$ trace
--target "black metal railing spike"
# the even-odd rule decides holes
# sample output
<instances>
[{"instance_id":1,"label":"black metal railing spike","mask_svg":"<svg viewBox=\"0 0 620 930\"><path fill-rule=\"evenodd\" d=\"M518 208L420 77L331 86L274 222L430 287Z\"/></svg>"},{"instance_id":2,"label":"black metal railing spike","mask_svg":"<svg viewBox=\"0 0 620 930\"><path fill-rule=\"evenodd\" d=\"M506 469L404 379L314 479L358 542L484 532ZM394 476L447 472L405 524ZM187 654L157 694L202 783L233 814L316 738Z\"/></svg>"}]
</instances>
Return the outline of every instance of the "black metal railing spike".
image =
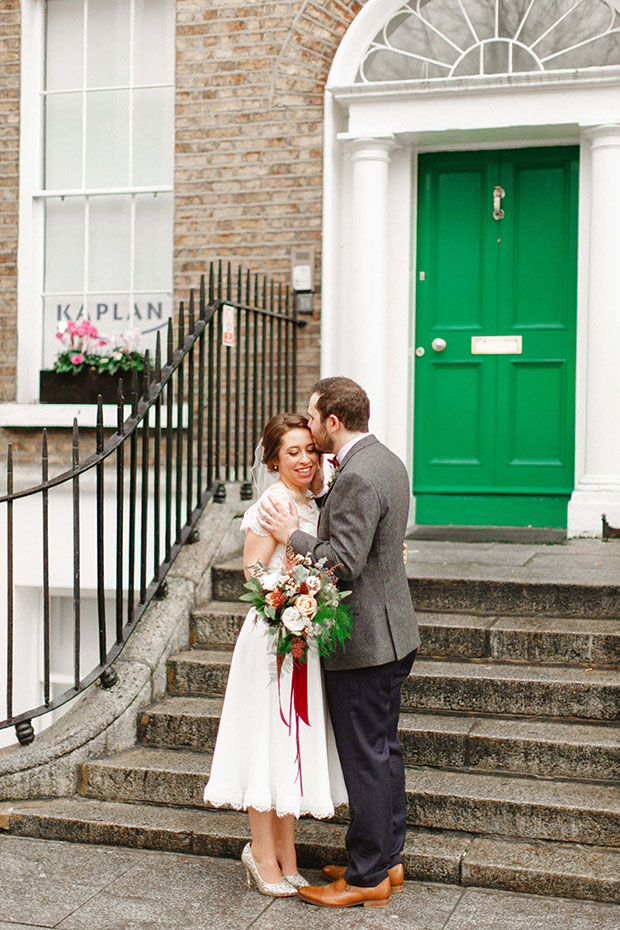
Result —
<instances>
[{"instance_id":1,"label":"black metal railing spike","mask_svg":"<svg viewBox=\"0 0 620 930\"><path fill-rule=\"evenodd\" d=\"M234 371L235 394L234 407L234 474L236 482L241 478L240 462L241 446L240 448L241 434L241 404L240 400L241 382L241 326L242 322L241 311L243 294L242 289L242 269L240 264L237 271L237 303L235 323L235 348Z\"/></svg>"},{"instance_id":2,"label":"black metal railing spike","mask_svg":"<svg viewBox=\"0 0 620 930\"><path fill-rule=\"evenodd\" d=\"M116 643L121 644L123 640L123 570L124 546L124 444L120 443L116 452L116 576L115 611ZM117 431L121 437L124 433L123 410L123 380L121 377L118 384Z\"/></svg>"},{"instance_id":3,"label":"black metal railing spike","mask_svg":"<svg viewBox=\"0 0 620 930\"><path fill-rule=\"evenodd\" d=\"M282 284L278 283L278 296L277 301L278 309L277 332L277 345L276 354L277 364L276 387L276 408L278 411L282 410L282 324L283 302Z\"/></svg>"},{"instance_id":4,"label":"black metal railing spike","mask_svg":"<svg viewBox=\"0 0 620 930\"><path fill-rule=\"evenodd\" d=\"M148 348L145 352L144 363L144 367L142 373L142 392L141 397L146 398L149 396L150 392L151 370L150 355Z\"/></svg>"},{"instance_id":5,"label":"black metal railing spike","mask_svg":"<svg viewBox=\"0 0 620 930\"><path fill-rule=\"evenodd\" d=\"M138 374L137 369L133 368L131 372L131 396L132 414L135 418L137 414L139 397L138 394Z\"/></svg>"},{"instance_id":6,"label":"black metal railing spike","mask_svg":"<svg viewBox=\"0 0 620 930\"><path fill-rule=\"evenodd\" d=\"M173 358L173 325L172 318L169 318L167 326L167 366L171 366Z\"/></svg>"},{"instance_id":7,"label":"black metal railing spike","mask_svg":"<svg viewBox=\"0 0 620 930\"><path fill-rule=\"evenodd\" d=\"M185 312L184 303L185 302L181 301L179 306L178 325L178 347L181 351L183 349L185 341Z\"/></svg>"},{"instance_id":8,"label":"black metal railing spike","mask_svg":"<svg viewBox=\"0 0 620 930\"><path fill-rule=\"evenodd\" d=\"M161 362L162 358L161 349L161 332L162 331L158 330L156 336L155 359L155 380L157 384L161 384Z\"/></svg>"},{"instance_id":9,"label":"black metal railing spike","mask_svg":"<svg viewBox=\"0 0 620 930\"><path fill-rule=\"evenodd\" d=\"M104 560L105 529L104 520L104 461L101 456L104 446L103 411L103 403L101 395L98 395L97 402L96 437L96 450L99 458L96 467L96 540L97 562L97 608L99 639L99 654L100 664L105 666L107 653Z\"/></svg>"},{"instance_id":10,"label":"black metal railing spike","mask_svg":"<svg viewBox=\"0 0 620 930\"><path fill-rule=\"evenodd\" d=\"M162 360L162 332L156 332L155 351L145 353L145 366L140 376L135 368L117 384L115 428L106 435L101 396L96 407L95 452L82 459L78 423L73 423L70 470L49 478L49 431L43 430L41 450L41 483L17 492L14 487L14 449L8 446L6 494L0 494L0 507L6 503L6 521L0 511L0 526L6 525L6 627L0 630L0 640L6 647L6 720L0 720L0 728L15 726L18 741L25 746L34 739L33 719L62 706L96 681L109 688L118 679L112 665L153 597L166 596L168 572L182 546L197 539L197 521L209 501L224 502L227 491L224 479L240 480L242 500L253 494L248 478L254 448L268 411L290 397L295 398L298 320L288 292L236 266L235 274L220 261L209 265L208 279L202 275L199 292L190 291L187 322L182 302L177 321L169 320L166 332L166 361ZM16 661L20 631L14 597L15 536L14 531L14 500L40 494L42 513L42 667L36 671L42 702L37 708L18 707ZM55 653L50 549L58 544L64 521L52 521L50 502L52 488L64 486L72 492L71 546L73 551L72 632L73 666L68 685L59 694L54 674L62 667ZM81 475L95 475L95 542L98 656L84 674L85 635L81 566L83 514ZM115 632L109 644L106 627L106 585L115 599ZM106 575L105 530L115 543L115 559ZM231 326L223 342L223 293ZM106 460L115 468L116 481L104 482Z\"/></svg>"},{"instance_id":11,"label":"black metal railing spike","mask_svg":"<svg viewBox=\"0 0 620 930\"><path fill-rule=\"evenodd\" d=\"M122 435L124 428L124 402L123 383L123 379L119 378L117 386L117 432Z\"/></svg>"},{"instance_id":12,"label":"black metal railing spike","mask_svg":"<svg viewBox=\"0 0 620 930\"><path fill-rule=\"evenodd\" d=\"M47 485L48 479L48 448L47 429L42 430L42 451L41 455L42 467L42 505L43 559L42 567L43 575L43 682L44 702L47 707L50 703L50 638L51 634L50 625L49 557L49 493Z\"/></svg>"},{"instance_id":13,"label":"black metal railing spike","mask_svg":"<svg viewBox=\"0 0 620 930\"><path fill-rule=\"evenodd\" d=\"M186 443L186 485L185 489L186 505L186 522L191 522L191 516L193 509L194 436L194 395L195 389L194 378L195 374L194 353L187 355L187 402L186 406L187 414Z\"/></svg>"},{"instance_id":14,"label":"black metal railing spike","mask_svg":"<svg viewBox=\"0 0 620 930\"><path fill-rule=\"evenodd\" d=\"M193 335L195 328L195 303L194 290L191 288L189 297L188 320L188 334Z\"/></svg>"},{"instance_id":15,"label":"black metal railing spike","mask_svg":"<svg viewBox=\"0 0 620 930\"><path fill-rule=\"evenodd\" d=\"M205 280L205 276L203 273L200 278L199 301L199 319L204 320L206 317L206 301Z\"/></svg>"},{"instance_id":16,"label":"black metal railing spike","mask_svg":"<svg viewBox=\"0 0 620 930\"><path fill-rule=\"evenodd\" d=\"M285 337L284 360L284 385L285 391L284 406L286 410L294 411L294 404L291 404L290 379L289 366L289 348L291 337L294 338L294 331L290 321L290 289L288 284L285 289Z\"/></svg>"},{"instance_id":17,"label":"black metal railing spike","mask_svg":"<svg viewBox=\"0 0 620 930\"><path fill-rule=\"evenodd\" d=\"M160 551L161 517L160 501L161 485L161 409L162 405L161 392L161 337L159 329L156 335L155 360L155 380L157 388L155 407L155 413L153 467L153 551L154 581L159 585L161 556Z\"/></svg>"},{"instance_id":18,"label":"black metal railing spike","mask_svg":"<svg viewBox=\"0 0 620 930\"><path fill-rule=\"evenodd\" d=\"M74 630L74 640L73 644L74 654L74 688L78 692L81 676L81 580L80 575L81 567L80 546L81 542L80 529L80 489L78 469L80 462L79 439L79 430L77 418L74 418L72 432L72 468L73 472L72 487L73 543L73 588L72 595ZM122 404L120 410L120 428L122 431ZM119 393L121 389L119 380Z\"/></svg>"},{"instance_id":19,"label":"black metal railing spike","mask_svg":"<svg viewBox=\"0 0 620 930\"><path fill-rule=\"evenodd\" d=\"M146 600L146 592L147 578L146 580L148 542L147 538L148 528L149 463L149 442L150 436L148 412L142 421L141 468L140 545L140 586L139 601L142 605ZM147 396L149 392L150 376L150 357L148 349L145 353L145 366L143 372L143 397Z\"/></svg>"}]
</instances>

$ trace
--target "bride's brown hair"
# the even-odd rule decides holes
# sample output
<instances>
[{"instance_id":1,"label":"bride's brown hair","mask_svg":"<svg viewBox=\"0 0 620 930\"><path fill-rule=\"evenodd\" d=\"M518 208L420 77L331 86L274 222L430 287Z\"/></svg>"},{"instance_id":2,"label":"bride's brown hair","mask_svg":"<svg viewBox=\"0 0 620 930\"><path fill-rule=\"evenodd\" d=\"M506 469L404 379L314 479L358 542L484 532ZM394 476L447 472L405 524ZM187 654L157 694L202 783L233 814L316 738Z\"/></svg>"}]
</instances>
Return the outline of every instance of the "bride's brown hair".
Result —
<instances>
[{"instance_id":1,"label":"bride's brown hair","mask_svg":"<svg viewBox=\"0 0 620 930\"><path fill-rule=\"evenodd\" d=\"M283 438L290 431L294 429L309 429L308 420L305 416L288 413L281 413L273 416L265 426L262 437L263 447L263 456L262 461L267 467L270 472L276 471L275 467L278 457Z\"/></svg>"}]
</instances>

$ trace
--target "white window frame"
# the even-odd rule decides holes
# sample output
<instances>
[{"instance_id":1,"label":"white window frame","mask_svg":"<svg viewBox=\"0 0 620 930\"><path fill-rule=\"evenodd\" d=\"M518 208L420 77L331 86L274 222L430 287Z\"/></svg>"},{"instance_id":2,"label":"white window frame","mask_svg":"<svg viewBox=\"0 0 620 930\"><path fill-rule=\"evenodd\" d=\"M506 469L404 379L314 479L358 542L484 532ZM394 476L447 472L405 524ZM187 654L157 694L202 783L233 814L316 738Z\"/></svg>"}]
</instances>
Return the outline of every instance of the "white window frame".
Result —
<instances>
[{"instance_id":1,"label":"white window frame","mask_svg":"<svg viewBox=\"0 0 620 930\"><path fill-rule=\"evenodd\" d=\"M174 185L130 186L99 189L87 188L47 190L43 188L43 116L46 93L44 88L45 36L45 0L22 0L21 55L19 234L17 269L17 404L37 404L39 396L39 363L43 353L43 335L41 316L47 294L44 290L44 233L45 201L65 197L81 197L129 195L131 207L131 256L130 283L134 282L135 205L138 194L174 193ZM153 294L153 290L145 291L132 289L125 291L115 289L114 294L131 297ZM85 229L86 240L84 254L84 283L87 284L88 242L88 225ZM133 96L130 92L129 128L131 144ZM112 88L116 90L132 90L131 77L128 84ZM133 3L129 37L133 36ZM168 82L147 87L171 87ZM86 163L83 157L82 176L85 180ZM85 291L75 295L88 300ZM86 204L86 220L88 220L88 198ZM84 49L84 68L87 53Z\"/></svg>"}]
</instances>

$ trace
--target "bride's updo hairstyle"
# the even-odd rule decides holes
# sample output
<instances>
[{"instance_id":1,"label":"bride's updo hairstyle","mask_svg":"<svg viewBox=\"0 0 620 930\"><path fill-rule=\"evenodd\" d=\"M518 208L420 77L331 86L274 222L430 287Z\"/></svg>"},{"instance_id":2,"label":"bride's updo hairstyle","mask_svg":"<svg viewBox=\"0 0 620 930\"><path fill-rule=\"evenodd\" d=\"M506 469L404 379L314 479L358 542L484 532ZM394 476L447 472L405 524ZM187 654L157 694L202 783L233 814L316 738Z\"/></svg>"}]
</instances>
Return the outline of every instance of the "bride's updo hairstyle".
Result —
<instances>
[{"instance_id":1,"label":"bride's updo hairstyle","mask_svg":"<svg viewBox=\"0 0 620 930\"><path fill-rule=\"evenodd\" d=\"M271 473L275 472L280 449L284 436L290 431L296 429L304 429L309 430L308 420L305 416L287 413L275 414L265 426L262 437L263 449L263 456L262 461Z\"/></svg>"}]
</instances>

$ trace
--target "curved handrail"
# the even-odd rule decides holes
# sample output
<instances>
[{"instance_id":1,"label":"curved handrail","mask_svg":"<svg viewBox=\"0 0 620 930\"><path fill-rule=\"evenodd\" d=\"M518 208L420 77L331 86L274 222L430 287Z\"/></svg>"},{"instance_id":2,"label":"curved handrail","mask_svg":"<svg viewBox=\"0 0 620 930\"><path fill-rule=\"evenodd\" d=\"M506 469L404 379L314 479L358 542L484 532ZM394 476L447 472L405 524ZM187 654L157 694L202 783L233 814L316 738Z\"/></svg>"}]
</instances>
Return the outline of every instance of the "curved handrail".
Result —
<instances>
[{"instance_id":1,"label":"curved handrail","mask_svg":"<svg viewBox=\"0 0 620 930\"><path fill-rule=\"evenodd\" d=\"M19 742L25 745L35 739L31 720L64 705L97 680L105 687L112 687L117 678L112 666L151 600L166 593L165 578L183 544L191 541L199 518L208 502L225 498L224 480L240 480L242 497L251 496L249 450L253 450L264 419L296 397L296 332L300 324L288 291L263 281L261 301L258 277L238 269L235 299L230 263L223 283L221 262L216 273L211 263L208 283L201 277L197 318L194 291L190 291L188 314L181 302L178 317L178 341L175 349L172 321L168 321L166 362L162 366L160 333L157 337L154 368L148 356L140 391L136 372L132 373L131 412L124 420L123 382L119 379L116 431L105 441L101 396L97 404L96 451L80 462L78 421L73 422L72 468L48 478L47 430L42 435L42 481L37 485L13 491L13 453L9 444L7 459L7 493L0 497L0 504L7 507L7 591L6 718L0 721L0 729L15 725ZM37 494L42 500L43 590L42 642L43 646L43 703L27 709L15 709L13 668L17 630L14 613L13 503ZM70 483L73 497L72 534L74 569L73 606L74 614L74 684L54 698L51 693L51 647L48 492ZM83 676L81 668L80 478L94 471L96 482L98 664ZM116 463L114 501L116 517L115 602L115 642L107 648L104 537L104 466L113 456ZM233 307L236 331L235 344L222 346L223 307ZM147 563L152 555L153 576L147 584ZM138 469L142 476L138 491Z\"/></svg>"}]
</instances>

